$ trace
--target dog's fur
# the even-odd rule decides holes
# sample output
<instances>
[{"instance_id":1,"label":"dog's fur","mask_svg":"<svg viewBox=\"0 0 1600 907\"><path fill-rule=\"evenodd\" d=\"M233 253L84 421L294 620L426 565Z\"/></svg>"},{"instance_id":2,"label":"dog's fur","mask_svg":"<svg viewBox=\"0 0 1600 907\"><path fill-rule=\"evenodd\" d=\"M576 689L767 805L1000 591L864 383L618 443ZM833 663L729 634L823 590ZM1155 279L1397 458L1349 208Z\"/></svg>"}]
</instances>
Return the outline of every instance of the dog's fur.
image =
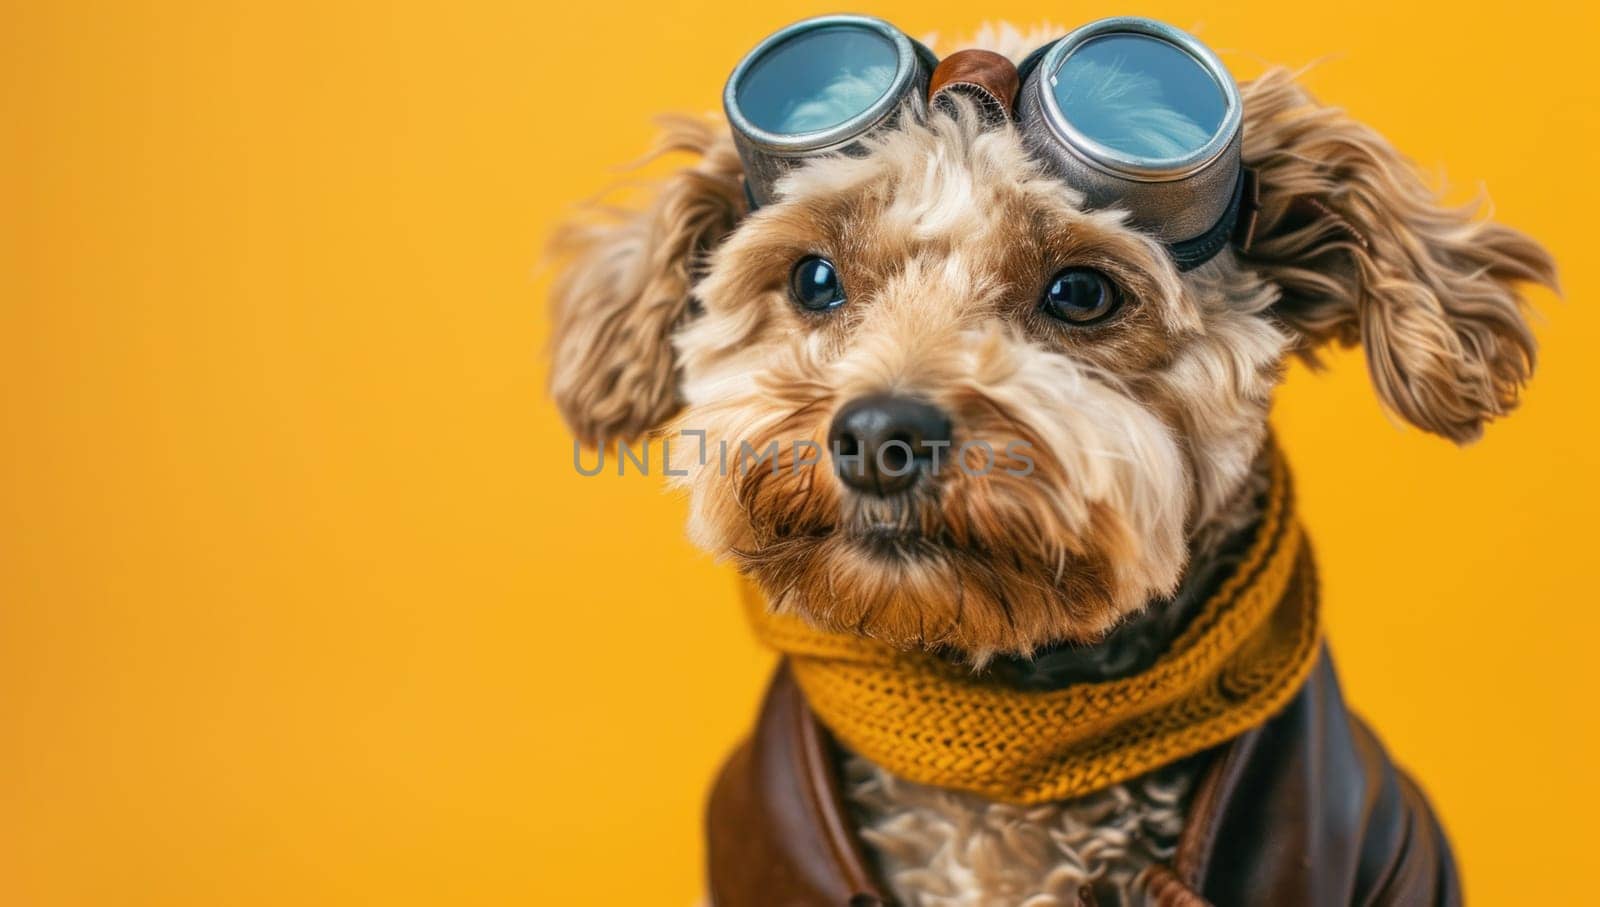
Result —
<instances>
[{"instance_id":1,"label":"dog's fur","mask_svg":"<svg viewBox=\"0 0 1600 907\"><path fill-rule=\"evenodd\" d=\"M826 468L733 471L689 463L692 539L751 575L774 605L828 628L961 655L976 666L1066 642L1092 642L1153 603L1165 603L1254 512L1250 479L1264 444L1269 403L1289 354L1312 359L1324 344L1362 344L1379 400L1408 423L1461 443L1513 408L1535 358L1516 283L1554 284L1554 264L1536 243L1465 208L1446 208L1379 134L1309 97L1288 72L1276 69L1245 85L1244 160L1260 174L1262 203L1254 245L1180 275L1160 245L1113 210L1093 211L1026 153L1014 128L983 129L979 117L935 113L873 138L865 156L816 159L787 175L773 204L746 215L739 162L724 124L710 119L668 119L664 146L700 159L668 180L646 210L569 228L560 246L573 257L555 291L554 398L580 439L602 445L677 424L759 450L776 440L788 467L796 439L825 447L830 419L845 402L891 390L930 400L951 416L956 442L987 440L1005 467L1009 440L1031 444L1032 475L947 469L909 495L888 499L853 494ZM1188 776L1173 770L1072 803L1024 810L897 781L856 757L848 766L852 799L888 882L908 904L1070 904L1080 883L1096 879L1118 901L1134 869L1167 853L1180 824ZM1069 265L1094 266L1114 279L1127 304L1106 324L1074 330L1040 314L1039 295L1052 274ZM813 253L835 261L849 297L836 312L801 311L786 295L791 267ZM977 40L1016 58L1062 30L1024 34L1000 27Z\"/></svg>"}]
</instances>

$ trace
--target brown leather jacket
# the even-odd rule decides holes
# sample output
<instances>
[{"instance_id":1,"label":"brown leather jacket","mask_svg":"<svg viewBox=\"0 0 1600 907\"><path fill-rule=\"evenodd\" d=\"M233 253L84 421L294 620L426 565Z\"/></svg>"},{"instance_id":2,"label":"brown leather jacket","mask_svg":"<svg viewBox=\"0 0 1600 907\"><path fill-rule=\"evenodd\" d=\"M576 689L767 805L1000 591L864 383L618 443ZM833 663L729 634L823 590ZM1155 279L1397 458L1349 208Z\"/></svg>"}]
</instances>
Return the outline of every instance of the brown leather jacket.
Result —
<instances>
[{"instance_id":1,"label":"brown leather jacket","mask_svg":"<svg viewBox=\"0 0 1600 907\"><path fill-rule=\"evenodd\" d=\"M1460 890L1448 844L1422 793L1408 776L1394 766L1370 730L1345 708L1330 659L1325 651L1302 690L1285 710L1270 721L1213 750L1193 800L1172 866L1152 867L1144 881L1151 903L1173 907L1204 905L1459 905ZM878 907L894 901L870 870L841 797L833 745L809 710L786 668L781 665L769 689L754 735L731 756L715 786L708 809L709 884L713 907Z\"/></svg>"}]
</instances>

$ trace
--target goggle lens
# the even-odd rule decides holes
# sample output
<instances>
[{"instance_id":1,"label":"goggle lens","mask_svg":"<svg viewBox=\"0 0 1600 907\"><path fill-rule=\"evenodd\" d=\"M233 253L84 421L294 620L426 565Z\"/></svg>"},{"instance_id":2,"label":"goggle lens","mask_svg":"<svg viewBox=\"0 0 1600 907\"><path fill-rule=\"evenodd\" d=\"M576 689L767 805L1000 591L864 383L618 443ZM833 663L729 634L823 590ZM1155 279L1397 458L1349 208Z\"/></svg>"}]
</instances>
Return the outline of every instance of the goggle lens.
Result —
<instances>
[{"instance_id":1,"label":"goggle lens","mask_svg":"<svg viewBox=\"0 0 1600 907\"><path fill-rule=\"evenodd\" d=\"M1183 159L1208 145L1223 124L1228 108L1227 96L1212 74L1189 53L1157 37L1123 32L1091 38L1068 54L1050 78L1050 87L1060 111L1078 133L1098 144L1135 160L1154 163Z\"/></svg>"},{"instance_id":2,"label":"goggle lens","mask_svg":"<svg viewBox=\"0 0 1600 907\"><path fill-rule=\"evenodd\" d=\"M758 128L775 134L794 135L833 129L868 111L893 87L899 60L896 45L884 36L866 28L843 25L820 28L799 34L775 46L753 61L735 89L740 112Z\"/></svg>"}]
</instances>

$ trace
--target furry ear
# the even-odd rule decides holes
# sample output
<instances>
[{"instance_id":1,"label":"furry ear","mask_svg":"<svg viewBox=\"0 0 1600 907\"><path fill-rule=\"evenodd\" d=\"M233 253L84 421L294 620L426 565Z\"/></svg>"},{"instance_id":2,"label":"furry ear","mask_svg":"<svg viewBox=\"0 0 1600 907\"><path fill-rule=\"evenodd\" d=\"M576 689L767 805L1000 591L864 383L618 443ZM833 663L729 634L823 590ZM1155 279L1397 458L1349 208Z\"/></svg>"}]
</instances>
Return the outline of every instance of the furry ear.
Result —
<instances>
[{"instance_id":1,"label":"furry ear","mask_svg":"<svg viewBox=\"0 0 1600 907\"><path fill-rule=\"evenodd\" d=\"M704 255L733 229L745 208L739 159L725 128L711 118L674 117L662 120L664 131L651 157L675 151L697 154L701 160L671 175L644 211L605 210L602 222L568 223L552 240L552 252L568 258L553 290L552 370L549 388L563 417L579 440L596 445L635 439L665 422L679 408L678 379L670 335L691 311L690 293Z\"/></svg>"},{"instance_id":2,"label":"furry ear","mask_svg":"<svg viewBox=\"0 0 1600 907\"><path fill-rule=\"evenodd\" d=\"M1282 288L1277 315L1302 338L1300 354L1315 365L1315 348L1326 342L1363 345L1372 379L1384 405L1416 426L1462 444L1479 437L1486 422L1510 412L1535 363L1535 341L1523 314L1517 283L1531 281L1555 288L1555 265L1546 251L1528 236L1478 217L1479 202L1456 209L1443 207L1410 163L1373 130L1312 99L1285 70L1277 69L1244 86L1244 161L1259 173L1261 204L1254 241L1243 260Z\"/></svg>"}]
</instances>

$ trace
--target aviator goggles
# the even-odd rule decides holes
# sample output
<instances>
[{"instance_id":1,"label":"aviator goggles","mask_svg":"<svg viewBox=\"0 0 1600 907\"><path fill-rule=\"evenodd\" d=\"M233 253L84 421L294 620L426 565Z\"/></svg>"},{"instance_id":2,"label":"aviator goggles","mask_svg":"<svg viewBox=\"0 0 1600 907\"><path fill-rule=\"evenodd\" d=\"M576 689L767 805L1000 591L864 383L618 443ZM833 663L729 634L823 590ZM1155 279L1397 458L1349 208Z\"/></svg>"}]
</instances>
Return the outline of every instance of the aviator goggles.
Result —
<instances>
[{"instance_id":1,"label":"aviator goggles","mask_svg":"<svg viewBox=\"0 0 1600 907\"><path fill-rule=\"evenodd\" d=\"M742 162L751 210L773 201L776 182L796 162L821 154L860 152L863 139L907 114L920 117L946 93L966 93L988 117L1013 120L1031 153L1096 208L1118 206L1129 212L1131 223L1163 241L1181 271L1203 264L1234 239L1247 246L1256 204L1254 176L1241 163L1242 104L1237 86L1216 55L1188 33L1148 18L1118 17L1094 21L1036 50L1018 68L995 53L965 49L942 60L884 20L856 15L828 15L795 23L762 40L733 70L724 93L724 106Z\"/></svg>"}]
</instances>

